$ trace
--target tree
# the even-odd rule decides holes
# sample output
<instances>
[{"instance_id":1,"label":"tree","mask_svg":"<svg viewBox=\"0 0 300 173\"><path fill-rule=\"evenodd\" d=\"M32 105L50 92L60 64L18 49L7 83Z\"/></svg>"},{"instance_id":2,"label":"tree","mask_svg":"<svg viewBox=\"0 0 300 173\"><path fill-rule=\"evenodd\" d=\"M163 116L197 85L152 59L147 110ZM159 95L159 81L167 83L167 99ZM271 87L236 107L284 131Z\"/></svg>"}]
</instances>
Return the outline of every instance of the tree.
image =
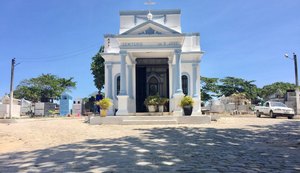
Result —
<instances>
[{"instance_id":1,"label":"tree","mask_svg":"<svg viewBox=\"0 0 300 173\"><path fill-rule=\"evenodd\" d=\"M74 82L72 77L68 79L64 78L60 78L54 75L48 74L42 74L41 76L27 80L22 80L15 90L14 94L16 98L21 99L23 98L35 102L40 101L44 99L55 99L59 98L62 93L76 87L76 82Z\"/></svg>"},{"instance_id":2,"label":"tree","mask_svg":"<svg viewBox=\"0 0 300 173\"><path fill-rule=\"evenodd\" d=\"M259 90L255 84L253 84L254 80L247 81L247 80L241 78L229 77L225 77L224 79L220 79L221 85L219 85L220 93L222 95L229 96L235 93L245 93L247 99L254 100L256 99L259 93Z\"/></svg>"},{"instance_id":3,"label":"tree","mask_svg":"<svg viewBox=\"0 0 300 173\"><path fill-rule=\"evenodd\" d=\"M218 83L219 79L217 78L213 78L203 77L203 76L199 79L201 79L201 99L202 101L206 101L210 100L219 93Z\"/></svg>"},{"instance_id":4,"label":"tree","mask_svg":"<svg viewBox=\"0 0 300 173\"><path fill-rule=\"evenodd\" d=\"M261 90L261 94L260 94L262 98L266 99L264 100L268 99L268 95L269 96L276 93L277 92L283 93L281 94L283 95L285 94L287 90L294 89L296 88L295 84L288 83L282 82L276 82L274 83L269 85L265 85Z\"/></svg>"},{"instance_id":5,"label":"tree","mask_svg":"<svg viewBox=\"0 0 300 173\"><path fill-rule=\"evenodd\" d=\"M92 73L94 77L94 83L96 87L99 91L104 88L105 74L105 70L104 59L101 55L100 53L104 52L104 46L101 46L99 52L92 58L91 69Z\"/></svg>"}]
</instances>

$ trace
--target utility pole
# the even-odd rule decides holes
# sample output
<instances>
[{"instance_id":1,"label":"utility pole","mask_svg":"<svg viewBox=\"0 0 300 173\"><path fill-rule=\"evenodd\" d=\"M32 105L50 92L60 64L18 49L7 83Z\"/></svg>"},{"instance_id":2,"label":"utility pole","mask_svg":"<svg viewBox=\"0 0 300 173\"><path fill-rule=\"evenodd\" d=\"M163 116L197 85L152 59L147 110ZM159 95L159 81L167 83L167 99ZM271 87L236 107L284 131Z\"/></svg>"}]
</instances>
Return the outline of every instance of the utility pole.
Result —
<instances>
[{"instance_id":1,"label":"utility pole","mask_svg":"<svg viewBox=\"0 0 300 173\"><path fill-rule=\"evenodd\" d=\"M294 60L295 74L295 81L297 89L299 84L298 83L298 71L297 60L297 56L294 52L293 55Z\"/></svg>"},{"instance_id":2,"label":"utility pole","mask_svg":"<svg viewBox=\"0 0 300 173\"><path fill-rule=\"evenodd\" d=\"M10 103L9 112L9 116L10 120L12 118L13 102L13 86L14 74L15 62L15 58L13 58L11 62L11 74L10 89Z\"/></svg>"}]
</instances>

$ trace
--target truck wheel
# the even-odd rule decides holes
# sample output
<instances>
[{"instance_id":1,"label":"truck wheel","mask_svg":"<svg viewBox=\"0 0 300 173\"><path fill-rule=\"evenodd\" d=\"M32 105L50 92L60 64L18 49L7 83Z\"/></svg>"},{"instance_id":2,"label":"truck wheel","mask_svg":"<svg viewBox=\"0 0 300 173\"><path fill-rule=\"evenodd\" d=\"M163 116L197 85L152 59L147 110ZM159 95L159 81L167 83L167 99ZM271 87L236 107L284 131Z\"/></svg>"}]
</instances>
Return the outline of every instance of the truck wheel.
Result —
<instances>
[{"instance_id":1,"label":"truck wheel","mask_svg":"<svg viewBox=\"0 0 300 173\"><path fill-rule=\"evenodd\" d=\"M274 111L270 111L270 115L269 113L270 117L275 118L276 118L276 115L272 112Z\"/></svg>"},{"instance_id":2,"label":"truck wheel","mask_svg":"<svg viewBox=\"0 0 300 173\"><path fill-rule=\"evenodd\" d=\"M293 119L294 115L290 115L289 117L288 115L288 119Z\"/></svg>"},{"instance_id":3,"label":"truck wheel","mask_svg":"<svg viewBox=\"0 0 300 173\"><path fill-rule=\"evenodd\" d=\"M261 117L261 115L259 111L257 109L256 114L256 116L259 117Z\"/></svg>"}]
</instances>

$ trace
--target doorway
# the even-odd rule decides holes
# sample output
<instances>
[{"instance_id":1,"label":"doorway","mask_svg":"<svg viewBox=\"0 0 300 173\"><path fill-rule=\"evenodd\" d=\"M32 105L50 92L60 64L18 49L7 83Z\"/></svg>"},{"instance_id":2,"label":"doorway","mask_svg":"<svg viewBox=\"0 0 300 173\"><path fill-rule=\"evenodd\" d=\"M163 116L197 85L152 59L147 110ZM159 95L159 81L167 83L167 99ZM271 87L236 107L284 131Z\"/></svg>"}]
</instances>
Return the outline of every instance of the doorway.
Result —
<instances>
[{"instance_id":1,"label":"doorway","mask_svg":"<svg viewBox=\"0 0 300 173\"><path fill-rule=\"evenodd\" d=\"M152 95L158 95L161 97L169 98L169 75L168 58L137 58L136 61L136 112L147 112L146 106L144 104L145 99L149 96ZM167 109L165 111L169 111L169 105L167 105Z\"/></svg>"}]
</instances>

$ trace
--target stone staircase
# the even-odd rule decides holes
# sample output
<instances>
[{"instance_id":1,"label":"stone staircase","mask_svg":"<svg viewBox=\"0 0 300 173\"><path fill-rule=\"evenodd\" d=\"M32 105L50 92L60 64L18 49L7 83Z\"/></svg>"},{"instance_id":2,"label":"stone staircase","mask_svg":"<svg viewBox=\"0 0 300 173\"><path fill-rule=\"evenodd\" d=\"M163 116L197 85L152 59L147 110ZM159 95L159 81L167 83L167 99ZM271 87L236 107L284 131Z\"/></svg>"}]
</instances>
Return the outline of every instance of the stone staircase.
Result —
<instances>
[{"instance_id":1,"label":"stone staircase","mask_svg":"<svg viewBox=\"0 0 300 173\"><path fill-rule=\"evenodd\" d=\"M171 116L128 116L123 118L123 125L162 125L177 124L177 119L175 117Z\"/></svg>"},{"instance_id":2,"label":"stone staircase","mask_svg":"<svg viewBox=\"0 0 300 173\"><path fill-rule=\"evenodd\" d=\"M163 116L153 115L151 113L151 116L143 114L141 117L141 115L129 116L111 116L103 117L95 116L91 116L86 119L86 123L87 122L92 125L101 125L99 124L108 125L163 125L190 124L206 124L211 122L211 116L209 115L193 116L179 116L167 115Z\"/></svg>"}]
</instances>

